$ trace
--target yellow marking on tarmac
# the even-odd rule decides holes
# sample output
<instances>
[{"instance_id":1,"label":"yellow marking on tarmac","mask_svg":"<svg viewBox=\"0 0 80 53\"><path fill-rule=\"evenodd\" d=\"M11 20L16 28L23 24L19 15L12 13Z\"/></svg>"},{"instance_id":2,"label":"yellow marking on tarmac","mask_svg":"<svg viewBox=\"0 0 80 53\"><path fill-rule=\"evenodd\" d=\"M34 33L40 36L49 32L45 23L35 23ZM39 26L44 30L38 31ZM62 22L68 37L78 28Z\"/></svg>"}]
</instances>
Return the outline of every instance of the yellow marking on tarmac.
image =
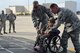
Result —
<instances>
[{"instance_id":1,"label":"yellow marking on tarmac","mask_svg":"<svg viewBox=\"0 0 80 53\"><path fill-rule=\"evenodd\" d=\"M74 48L70 48L67 50L74 51L76 50Z\"/></svg>"}]
</instances>

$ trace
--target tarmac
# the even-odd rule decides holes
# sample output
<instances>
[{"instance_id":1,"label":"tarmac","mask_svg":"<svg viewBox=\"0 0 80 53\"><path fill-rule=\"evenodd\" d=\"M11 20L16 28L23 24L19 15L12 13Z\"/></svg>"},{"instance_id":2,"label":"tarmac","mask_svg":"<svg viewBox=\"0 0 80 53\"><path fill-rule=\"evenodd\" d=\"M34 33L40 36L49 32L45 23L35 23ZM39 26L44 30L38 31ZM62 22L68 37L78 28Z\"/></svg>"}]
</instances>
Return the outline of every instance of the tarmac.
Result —
<instances>
[{"instance_id":1,"label":"tarmac","mask_svg":"<svg viewBox=\"0 0 80 53\"><path fill-rule=\"evenodd\" d=\"M33 25L32 21L31 16L17 16L16 25L16 33L12 33L14 32L2 35L0 35L0 53L31 53L35 53L35 51L33 51L33 46L36 39L36 34L37 36L36 31L36 30ZM72 42L70 40L69 38L68 47L69 52L67 53L74 53L75 50L74 49ZM7 26L6 31L9 32L8 28L9 30L9 24L8 20L6 24ZM62 34L64 26L62 24L61 27L58 29L61 30L61 34L60 35ZM10 46L11 46L11 47L10 48ZM7 51L8 52L6 52L6 51Z\"/></svg>"}]
</instances>

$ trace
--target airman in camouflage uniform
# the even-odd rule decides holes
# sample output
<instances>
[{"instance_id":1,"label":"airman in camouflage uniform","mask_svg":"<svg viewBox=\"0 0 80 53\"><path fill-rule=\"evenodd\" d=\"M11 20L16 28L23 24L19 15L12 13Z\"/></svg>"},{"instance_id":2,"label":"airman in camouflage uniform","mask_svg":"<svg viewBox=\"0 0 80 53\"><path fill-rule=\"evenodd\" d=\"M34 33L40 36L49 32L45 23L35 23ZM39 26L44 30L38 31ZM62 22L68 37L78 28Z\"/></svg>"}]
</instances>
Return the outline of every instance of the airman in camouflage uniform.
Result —
<instances>
[{"instance_id":1,"label":"airman in camouflage uniform","mask_svg":"<svg viewBox=\"0 0 80 53\"><path fill-rule=\"evenodd\" d=\"M64 28L63 35L62 33L61 45L63 48L63 49L62 53L67 53L67 49L68 39L71 38L73 44L76 52L74 53L80 53L80 39L79 41L80 35L80 21L76 14L71 11L71 10L63 8L58 7L58 5L53 3L53 5L52 3L50 7L51 9L51 10L53 13L58 15L58 22L56 28L57 28L62 24L64 24L65 27Z\"/></svg>"},{"instance_id":2,"label":"airman in camouflage uniform","mask_svg":"<svg viewBox=\"0 0 80 53\"><path fill-rule=\"evenodd\" d=\"M32 20L34 24L34 26L37 30L37 31L39 35L39 29L40 31L43 27L44 29L44 25L46 28L47 25L48 17L51 18L49 17L53 17L52 13L49 11L50 10L45 7L41 5L39 5L38 1L34 1L33 4L32 19ZM42 31L43 31L43 30L42 29Z\"/></svg>"},{"instance_id":3,"label":"airman in camouflage uniform","mask_svg":"<svg viewBox=\"0 0 80 53\"><path fill-rule=\"evenodd\" d=\"M14 12L11 10L11 12L7 17L7 18L9 21L9 33L11 33L11 26L13 26L13 32L16 33L15 29L15 25L16 15L12 13Z\"/></svg>"},{"instance_id":4,"label":"airman in camouflage uniform","mask_svg":"<svg viewBox=\"0 0 80 53\"><path fill-rule=\"evenodd\" d=\"M3 13L5 12L2 10L2 14L0 14L0 22L1 20L0 29L0 34L3 34L1 32L3 27L4 34L8 34L6 32L6 25L7 15Z\"/></svg>"}]
</instances>

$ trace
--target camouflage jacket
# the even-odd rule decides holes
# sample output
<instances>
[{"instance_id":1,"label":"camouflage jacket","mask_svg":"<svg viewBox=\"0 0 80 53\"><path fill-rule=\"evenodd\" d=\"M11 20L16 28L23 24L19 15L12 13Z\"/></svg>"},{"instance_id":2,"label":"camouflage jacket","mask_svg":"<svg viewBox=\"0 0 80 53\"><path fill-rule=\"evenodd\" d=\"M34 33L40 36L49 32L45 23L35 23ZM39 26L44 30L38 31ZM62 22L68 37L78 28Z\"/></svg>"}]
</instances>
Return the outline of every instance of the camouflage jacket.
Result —
<instances>
[{"instance_id":1,"label":"camouflage jacket","mask_svg":"<svg viewBox=\"0 0 80 53\"><path fill-rule=\"evenodd\" d=\"M49 11L50 10L45 7L40 5L39 4L39 8L38 9L34 9L33 7L32 14L32 20L34 24L35 27L38 23L38 21L42 22L46 22L47 23L48 18L53 17L52 13Z\"/></svg>"},{"instance_id":2,"label":"camouflage jacket","mask_svg":"<svg viewBox=\"0 0 80 53\"><path fill-rule=\"evenodd\" d=\"M61 24L63 23L65 25L64 30L68 32L70 32L80 27L80 21L76 14L72 12L72 11L68 9L60 8L60 12L58 14L58 22L56 27L58 28L60 25Z\"/></svg>"},{"instance_id":3,"label":"camouflage jacket","mask_svg":"<svg viewBox=\"0 0 80 53\"><path fill-rule=\"evenodd\" d=\"M16 15L14 14L9 14L7 17L7 18L9 21L13 21L16 20Z\"/></svg>"},{"instance_id":4,"label":"camouflage jacket","mask_svg":"<svg viewBox=\"0 0 80 53\"><path fill-rule=\"evenodd\" d=\"M7 20L7 15L5 14L0 14L0 19L3 23L4 22Z\"/></svg>"}]
</instances>

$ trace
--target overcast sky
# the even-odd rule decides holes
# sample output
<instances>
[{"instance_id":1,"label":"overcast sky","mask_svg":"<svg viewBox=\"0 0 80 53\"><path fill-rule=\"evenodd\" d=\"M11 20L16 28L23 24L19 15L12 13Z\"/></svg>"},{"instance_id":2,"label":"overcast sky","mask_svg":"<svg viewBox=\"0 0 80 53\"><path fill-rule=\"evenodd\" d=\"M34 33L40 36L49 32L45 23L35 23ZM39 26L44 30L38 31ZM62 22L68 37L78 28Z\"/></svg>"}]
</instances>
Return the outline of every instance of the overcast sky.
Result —
<instances>
[{"instance_id":1,"label":"overcast sky","mask_svg":"<svg viewBox=\"0 0 80 53\"><path fill-rule=\"evenodd\" d=\"M23 5L27 6L28 5L28 1L29 1L29 5L33 5L32 4L34 0L0 0L0 10L5 9L3 8L8 8L9 6L18 5ZM48 3L53 3L53 2L57 3L62 2L62 3L66 1L76 1L77 3L77 10L80 10L80 0L38 0L40 4L45 3L45 2Z\"/></svg>"}]
</instances>

